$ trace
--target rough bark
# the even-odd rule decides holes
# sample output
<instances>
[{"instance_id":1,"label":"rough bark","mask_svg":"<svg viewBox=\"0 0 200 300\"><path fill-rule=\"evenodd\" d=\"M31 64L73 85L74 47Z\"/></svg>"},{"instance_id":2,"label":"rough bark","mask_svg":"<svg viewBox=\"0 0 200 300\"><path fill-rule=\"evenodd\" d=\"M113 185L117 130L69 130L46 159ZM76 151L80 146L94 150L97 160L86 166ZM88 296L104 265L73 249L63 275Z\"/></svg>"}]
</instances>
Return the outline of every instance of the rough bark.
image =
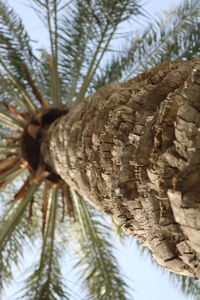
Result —
<instances>
[{"instance_id":1,"label":"rough bark","mask_svg":"<svg viewBox=\"0 0 200 300\"><path fill-rule=\"evenodd\" d=\"M114 83L103 87L76 106L69 113L53 123L45 138L42 149L45 160L65 181L98 208L113 216L115 220L127 233L139 239L142 243L150 248L158 263L175 273L200 278L200 109L200 60L186 62L180 61L164 63L124 83Z\"/></svg>"}]
</instances>

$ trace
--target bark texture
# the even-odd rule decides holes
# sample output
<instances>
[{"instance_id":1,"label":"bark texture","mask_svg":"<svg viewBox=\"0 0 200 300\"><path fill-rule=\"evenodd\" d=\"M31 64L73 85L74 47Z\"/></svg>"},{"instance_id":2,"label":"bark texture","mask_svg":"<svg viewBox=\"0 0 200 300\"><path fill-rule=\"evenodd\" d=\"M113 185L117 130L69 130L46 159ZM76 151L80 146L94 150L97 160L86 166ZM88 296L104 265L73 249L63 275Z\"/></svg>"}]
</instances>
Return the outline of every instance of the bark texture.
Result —
<instances>
[{"instance_id":1,"label":"bark texture","mask_svg":"<svg viewBox=\"0 0 200 300\"><path fill-rule=\"evenodd\" d=\"M115 220L127 233L137 238L142 243L150 248L158 263L175 273L200 278L200 59L188 62L178 61L164 63L124 83L114 83L103 87L76 106L69 113L53 123L45 138L42 149L45 160L65 181L98 208L113 216Z\"/></svg>"}]
</instances>

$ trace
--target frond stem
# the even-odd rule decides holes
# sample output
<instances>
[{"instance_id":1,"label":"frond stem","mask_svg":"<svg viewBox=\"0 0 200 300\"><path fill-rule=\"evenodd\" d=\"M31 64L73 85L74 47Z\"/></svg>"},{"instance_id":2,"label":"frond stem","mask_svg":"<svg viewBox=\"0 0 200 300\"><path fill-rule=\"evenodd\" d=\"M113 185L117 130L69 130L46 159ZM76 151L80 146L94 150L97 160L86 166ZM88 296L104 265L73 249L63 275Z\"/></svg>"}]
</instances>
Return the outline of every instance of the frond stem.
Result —
<instances>
[{"instance_id":1,"label":"frond stem","mask_svg":"<svg viewBox=\"0 0 200 300\"><path fill-rule=\"evenodd\" d=\"M79 93L77 97L77 102L78 102L84 98L86 92L90 82L91 74L93 71L93 67L97 57L101 48L101 46L104 41L105 36L108 28L108 23L105 28L103 33L102 34L101 38L97 46L92 59L89 66L88 70L84 78L84 80L81 88Z\"/></svg>"},{"instance_id":2,"label":"frond stem","mask_svg":"<svg viewBox=\"0 0 200 300\"><path fill-rule=\"evenodd\" d=\"M10 79L17 88L21 93L24 98L26 107L28 111L29 112L31 113L36 111L36 108L32 101L31 97L28 94L20 84L11 73L8 69L4 62L3 62L1 58L0 59L0 64L6 72L8 75Z\"/></svg>"}]
</instances>

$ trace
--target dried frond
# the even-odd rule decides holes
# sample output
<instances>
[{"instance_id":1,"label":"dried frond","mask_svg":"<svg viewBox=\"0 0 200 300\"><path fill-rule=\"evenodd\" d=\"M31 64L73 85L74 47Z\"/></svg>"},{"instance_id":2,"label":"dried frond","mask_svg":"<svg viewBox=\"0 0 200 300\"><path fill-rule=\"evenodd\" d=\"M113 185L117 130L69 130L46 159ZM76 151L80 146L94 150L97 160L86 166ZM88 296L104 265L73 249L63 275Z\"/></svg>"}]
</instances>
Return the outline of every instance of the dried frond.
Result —
<instances>
[{"instance_id":1,"label":"dried frond","mask_svg":"<svg viewBox=\"0 0 200 300\"><path fill-rule=\"evenodd\" d=\"M5 103L3 103L7 110L18 118L21 119L19 120L25 124L27 124L27 122L26 118L24 118L23 114L17 111L17 110L14 106L8 105L8 104L4 102Z\"/></svg>"},{"instance_id":2,"label":"dried frond","mask_svg":"<svg viewBox=\"0 0 200 300\"><path fill-rule=\"evenodd\" d=\"M27 194L29 190L30 184L30 177L27 178L27 179L19 190L15 195L13 201L16 201L21 199L25 197Z\"/></svg>"},{"instance_id":3,"label":"dried frond","mask_svg":"<svg viewBox=\"0 0 200 300\"><path fill-rule=\"evenodd\" d=\"M67 215L68 213L69 217L71 217L75 219L73 204L72 198L70 192L69 186L64 182L63 182L61 186L62 190L62 194L65 207L66 205Z\"/></svg>"}]
</instances>

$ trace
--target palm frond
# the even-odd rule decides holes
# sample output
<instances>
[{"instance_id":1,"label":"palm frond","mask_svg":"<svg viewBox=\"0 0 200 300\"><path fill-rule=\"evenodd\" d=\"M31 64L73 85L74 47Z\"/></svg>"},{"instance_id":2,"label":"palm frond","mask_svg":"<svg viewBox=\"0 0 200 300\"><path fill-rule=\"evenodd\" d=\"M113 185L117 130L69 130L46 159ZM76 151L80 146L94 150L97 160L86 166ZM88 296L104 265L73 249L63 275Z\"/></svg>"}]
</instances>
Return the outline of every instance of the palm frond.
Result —
<instances>
[{"instance_id":1,"label":"palm frond","mask_svg":"<svg viewBox=\"0 0 200 300\"><path fill-rule=\"evenodd\" d=\"M0 122L3 126L4 125L6 124L7 126L12 127L12 129L16 131L18 130L18 131L22 129L20 125L22 124L17 120L14 118L9 116L5 116L7 115L0 112L0 119L1 117Z\"/></svg>"},{"instance_id":2,"label":"palm frond","mask_svg":"<svg viewBox=\"0 0 200 300\"><path fill-rule=\"evenodd\" d=\"M200 283L194 278L184 276L173 273L161 267L156 261L148 247L146 247L142 245L137 241L136 240L136 245L139 249L144 258L149 257L153 266L154 267L162 272L162 274L169 278L170 282L184 294L185 296L190 297L190 296L195 299L197 300L199 299L200 291Z\"/></svg>"},{"instance_id":3,"label":"palm frond","mask_svg":"<svg viewBox=\"0 0 200 300\"><path fill-rule=\"evenodd\" d=\"M159 20L155 20L145 29L143 33L135 33L129 42L129 46L126 40L126 44L119 53L115 53L101 73L102 74L97 73L94 79L94 88L96 89L110 82L122 80L126 80L141 72L143 72L156 65L166 60L185 59L190 59L195 56L199 56L200 42L200 22L199 24L200 16L200 4L198 0L188 0L182 2L179 6L166 13Z\"/></svg>"},{"instance_id":4,"label":"palm frond","mask_svg":"<svg viewBox=\"0 0 200 300\"><path fill-rule=\"evenodd\" d=\"M30 45L30 38L27 33L20 18L15 14L14 10L7 5L5 1L1 0L0 3L0 38L1 56L5 58L9 64L13 66L13 70L15 70L15 73L22 77L23 74L21 68L21 62L25 63L30 69L32 69L35 58L33 55L31 46Z\"/></svg>"},{"instance_id":5,"label":"palm frond","mask_svg":"<svg viewBox=\"0 0 200 300\"><path fill-rule=\"evenodd\" d=\"M4 246L3 250L0 251L0 295L3 290L4 290L5 286L11 283L13 278L13 269L12 269L14 265L17 266L22 262L23 256L23 252L25 243L27 243L27 238L29 238L29 230L27 220L27 216L26 211L20 218L18 223L12 228L12 234L10 231L9 236L9 238ZM13 207L11 208L10 208L8 213L10 213ZM2 220L1 220L0 223L2 227Z\"/></svg>"},{"instance_id":6,"label":"palm frond","mask_svg":"<svg viewBox=\"0 0 200 300\"><path fill-rule=\"evenodd\" d=\"M43 49L42 49L40 53L40 59L37 63L36 61L36 67L35 71L36 75L35 81L38 87L42 92L43 94L43 98L48 98L50 103L53 104L52 94L51 79L51 72L49 68L49 55L47 51Z\"/></svg>"},{"instance_id":7,"label":"palm frond","mask_svg":"<svg viewBox=\"0 0 200 300\"><path fill-rule=\"evenodd\" d=\"M0 247L1 251L4 248L12 233L15 228L20 221L21 217L23 214L28 204L32 198L38 187L38 185L33 184L30 188L27 194L24 198L23 201L18 202L14 205L8 210L0 224Z\"/></svg>"},{"instance_id":8,"label":"palm frond","mask_svg":"<svg viewBox=\"0 0 200 300\"><path fill-rule=\"evenodd\" d=\"M33 100L37 99L38 93L36 95L33 91L37 90L32 88L30 78L32 77L35 78L34 66L37 60L37 59L33 54L32 49L30 43L30 39L25 29L21 20L9 6L5 2L1 0L0 3L0 45L1 49L0 64L1 68L4 72L4 74L7 74L9 78L15 86L22 94L28 109L34 112L35 108Z\"/></svg>"},{"instance_id":9,"label":"palm frond","mask_svg":"<svg viewBox=\"0 0 200 300\"><path fill-rule=\"evenodd\" d=\"M26 286L24 295L20 296L20 299L39 300L52 299L52 300L61 299L69 299L66 290L62 281L61 267L60 266L59 261L61 254L59 248L56 244L56 219L57 211L58 193L58 189L51 189L50 194L48 216L48 223L45 230L43 243L42 244L42 249L39 264L29 278L28 278Z\"/></svg>"},{"instance_id":10,"label":"palm frond","mask_svg":"<svg viewBox=\"0 0 200 300\"><path fill-rule=\"evenodd\" d=\"M7 76L0 71L0 99L2 103L5 102L5 101L11 103L9 104L15 103L16 106L16 104L24 111L28 110L27 109L27 104L24 102L26 101L23 97L23 96L18 93L18 91L12 81L9 80L8 76Z\"/></svg>"},{"instance_id":11,"label":"palm frond","mask_svg":"<svg viewBox=\"0 0 200 300\"><path fill-rule=\"evenodd\" d=\"M5 112L3 113L0 112L0 121L2 125L8 124L7 125L10 127L12 127L12 129L17 130L22 130L22 129L24 126L24 124L18 119L14 116L10 114L11 115L6 114Z\"/></svg>"},{"instance_id":12,"label":"palm frond","mask_svg":"<svg viewBox=\"0 0 200 300\"><path fill-rule=\"evenodd\" d=\"M194 297L198 300L199 299L200 291L200 283L194 279L189 277L183 276L178 276L172 273L170 273L170 281L177 287L188 297Z\"/></svg>"},{"instance_id":13,"label":"palm frond","mask_svg":"<svg viewBox=\"0 0 200 300\"><path fill-rule=\"evenodd\" d=\"M109 242L111 230L106 224L102 222L102 217L79 196L74 192L72 190L76 215L77 223L75 223L77 235L77 241L80 247L80 248L77 252L77 257L80 257L76 266L80 268L81 272L80 279L81 281L85 280L84 285L89 291L87 299L100 299L104 300L129 299L128 291L126 283L121 278L117 263L113 253L113 248L110 242Z\"/></svg>"},{"instance_id":14,"label":"palm frond","mask_svg":"<svg viewBox=\"0 0 200 300\"><path fill-rule=\"evenodd\" d=\"M117 238L121 243L122 244L124 243L127 238L127 236L120 226L118 224L117 225L113 219L112 218L112 223L111 225L112 229L114 232L114 233Z\"/></svg>"},{"instance_id":15,"label":"palm frond","mask_svg":"<svg viewBox=\"0 0 200 300\"><path fill-rule=\"evenodd\" d=\"M63 82L67 88L69 102L76 100L79 101L84 97L96 72L98 71L104 56L109 51L109 45L121 22L129 19L134 16L142 13L138 1L133 1L125 0L121 1L117 0L111 2L107 0L100 1L94 0L95 1L87 0L81 1L77 0L68 10L68 14L64 15L63 19L63 23L60 29L60 66L61 64L60 70L64 78Z\"/></svg>"},{"instance_id":16,"label":"palm frond","mask_svg":"<svg viewBox=\"0 0 200 300\"><path fill-rule=\"evenodd\" d=\"M12 278L12 264L18 264L19 258L22 254L24 245L24 241L29 234L28 228L27 217L25 212L28 205L38 187L37 185L33 185L27 194L21 202L16 202L9 206L7 210L1 218L0 223L0 267L1 265L0 272L0 292L1 292L5 284L9 282Z\"/></svg>"},{"instance_id":17,"label":"palm frond","mask_svg":"<svg viewBox=\"0 0 200 300\"><path fill-rule=\"evenodd\" d=\"M21 83L20 80L18 80L12 72L12 71L8 69L5 62L0 58L0 65L3 69L10 80L18 90L21 93L24 104L29 112L35 112L36 110L36 108L33 102L32 101L31 97L27 92L25 88Z\"/></svg>"},{"instance_id":18,"label":"palm frond","mask_svg":"<svg viewBox=\"0 0 200 300\"><path fill-rule=\"evenodd\" d=\"M4 170L14 165L18 162L19 158L20 157L13 156L15 157L11 157L1 160L0 163L0 170Z\"/></svg>"},{"instance_id":19,"label":"palm frond","mask_svg":"<svg viewBox=\"0 0 200 300\"><path fill-rule=\"evenodd\" d=\"M1 170L0 175L0 183L4 182L11 179L11 178L15 177L15 174L19 175L22 171L22 169L20 167L20 161L18 160L13 167L13 165L12 165L5 169Z\"/></svg>"},{"instance_id":20,"label":"palm frond","mask_svg":"<svg viewBox=\"0 0 200 300\"><path fill-rule=\"evenodd\" d=\"M7 155L18 154L19 152L19 145L14 145L16 144L12 145L1 145L0 143L0 155L3 154Z\"/></svg>"},{"instance_id":21,"label":"palm frond","mask_svg":"<svg viewBox=\"0 0 200 300\"><path fill-rule=\"evenodd\" d=\"M63 1L56 0L50 1L49 0L45 1L35 0L37 1L34 1L33 7L36 8L36 12L38 12L39 17L44 21L48 29L50 45L51 52L48 56L48 66L50 74L51 90L51 94L53 102L55 107L61 107L61 98L60 81L58 69L58 35L59 37L58 28L58 15L60 8L61 10L61 5ZM65 6L67 5L66 3Z\"/></svg>"}]
</instances>

